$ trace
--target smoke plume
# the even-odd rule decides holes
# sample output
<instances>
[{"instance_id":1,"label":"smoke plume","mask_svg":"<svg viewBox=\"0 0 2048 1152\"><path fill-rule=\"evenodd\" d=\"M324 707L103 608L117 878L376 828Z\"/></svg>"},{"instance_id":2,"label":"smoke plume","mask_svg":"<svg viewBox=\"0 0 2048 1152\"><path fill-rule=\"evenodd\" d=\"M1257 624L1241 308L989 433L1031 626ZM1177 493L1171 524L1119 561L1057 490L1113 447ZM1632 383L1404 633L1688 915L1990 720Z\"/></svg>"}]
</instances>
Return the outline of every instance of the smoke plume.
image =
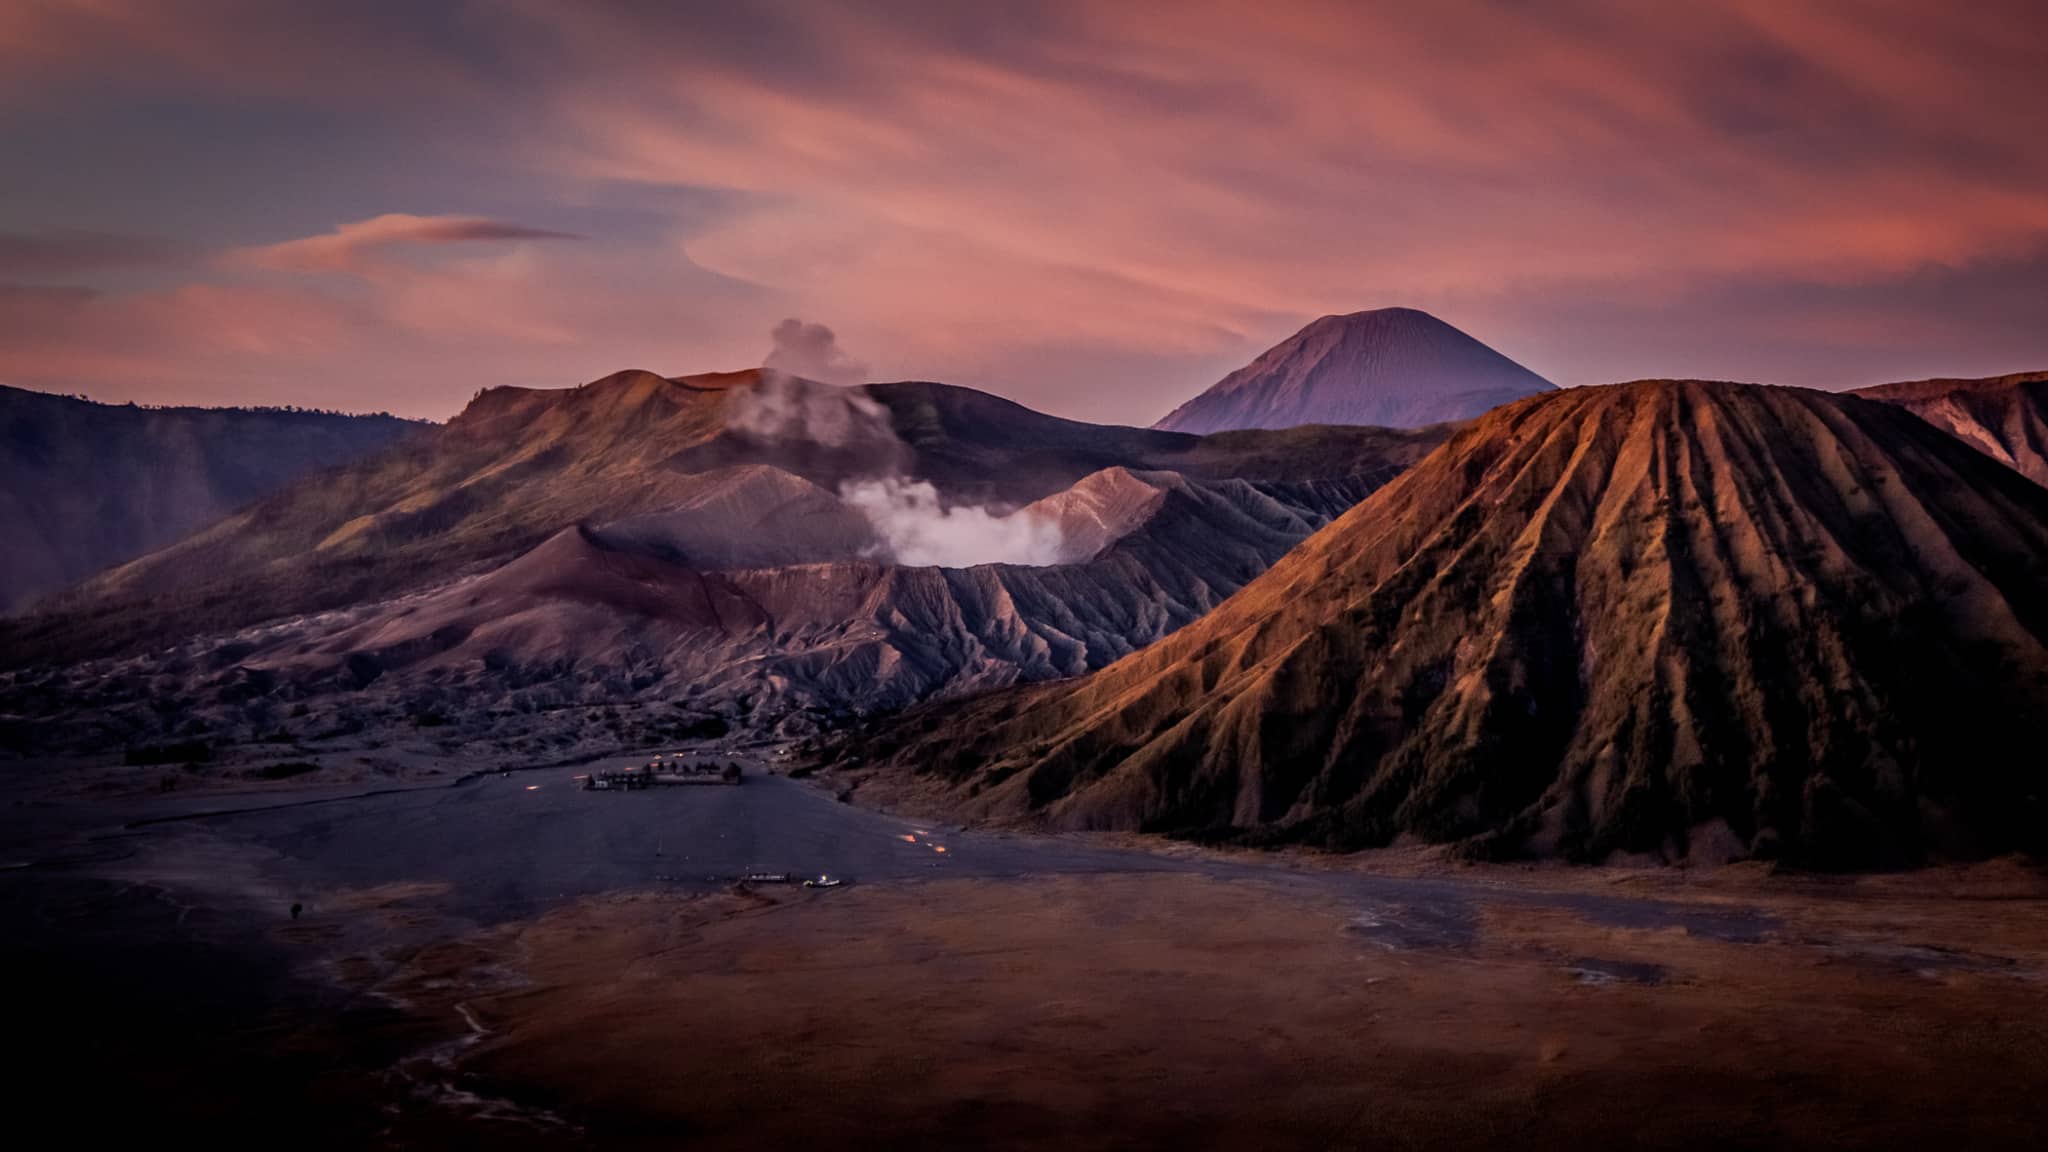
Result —
<instances>
[{"instance_id":1,"label":"smoke plume","mask_svg":"<svg viewBox=\"0 0 2048 1152\"><path fill-rule=\"evenodd\" d=\"M840 500L861 512L872 524L893 562L913 566L965 567L990 563L1048 565L1060 562L1064 536L1058 523L1024 510L1000 515L981 505L943 506L936 488L931 483L894 476L851 482L841 485Z\"/></svg>"},{"instance_id":2,"label":"smoke plume","mask_svg":"<svg viewBox=\"0 0 2048 1152\"><path fill-rule=\"evenodd\" d=\"M833 330L822 324L805 322L792 316L771 329L772 348L761 366L780 372L830 384L853 384L862 382L867 374L867 364L852 359L839 347Z\"/></svg>"},{"instance_id":3,"label":"smoke plume","mask_svg":"<svg viewBox=\"0 0 2048 1152\"><path fill-rule=\"evenodd\" d=\"M727 427L755 440L782 446L801 457L804 444L834 449L835 470L853 471L857 477L839 485L839 499L869 520L881 545L876 555L893 563L916 566L965 567L988 563L1047 565L1060 562L1064 535L1059 523L1028 512L999 512L983 505L945 505L936 487L909 474L916 453L896 433L890 411L862 388L837 386L833 381L859 380L866 368L845 355L828 327L791 318L776 326L759 385L735 393L727 405ZM849 469L844 461L849 456L861 462Z\"/></svg>"},{"instance_id":4,"label":"smoke plume","mask_svg":"<svg viewBox=\"0 0 2048 1152\"><path fill-rule=\"evenodd\" d=\"M892 460L901 444L886 408L863 391L821 383L765 367L759 385L735 393L727 407L727 426L758 440L774 443L807 442L833 448L870 447L878 450L878 459Z\"/></svg>"}]
</instances>

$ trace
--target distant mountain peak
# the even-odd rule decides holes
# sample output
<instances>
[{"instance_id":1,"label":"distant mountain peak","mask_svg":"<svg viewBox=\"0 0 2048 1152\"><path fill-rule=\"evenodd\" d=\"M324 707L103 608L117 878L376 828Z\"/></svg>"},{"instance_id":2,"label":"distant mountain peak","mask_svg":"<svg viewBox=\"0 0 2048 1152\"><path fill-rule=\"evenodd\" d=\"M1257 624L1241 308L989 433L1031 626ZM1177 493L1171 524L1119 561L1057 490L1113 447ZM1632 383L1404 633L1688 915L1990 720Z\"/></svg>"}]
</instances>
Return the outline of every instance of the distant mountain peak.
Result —
<instances>
[{"instance_id":1,"label":"distant mountain peak","mask_svg":"<svg viewBox=\"0 0 2048 1152\"><path fill-rule=\"evenodd\" d=\"M1556 386L1451 325L1426 312L1404 306L1322 316L1162 419L1155 428L1201 434L1244 428L1280 428L1313 423L1416 427L1469 418L1511 400L1552 389Z\"/></svg>"}]
</instances>

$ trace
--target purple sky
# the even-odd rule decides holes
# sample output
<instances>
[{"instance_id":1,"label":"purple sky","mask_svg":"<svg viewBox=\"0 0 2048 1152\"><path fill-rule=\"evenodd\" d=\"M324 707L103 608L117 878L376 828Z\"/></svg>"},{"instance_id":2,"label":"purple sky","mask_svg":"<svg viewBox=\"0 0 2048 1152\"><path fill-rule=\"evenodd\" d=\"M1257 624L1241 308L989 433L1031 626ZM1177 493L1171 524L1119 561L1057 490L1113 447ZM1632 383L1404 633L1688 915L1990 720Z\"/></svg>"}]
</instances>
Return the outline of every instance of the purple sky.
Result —
<instances>
[{"instance_id":1,"label":"purple sky","mask_svg":"<svg viewBox=\"0 0 2048 1152\"><path fill-rule=\"evenodd\" d=\"M631 365L673 374L760 364L785 318L830 326L834 370L965 383L1078 419L1147 423L1317 314L1399 304L1428 309L1563 385L1664 374L1831 386L2048 367L2048 23L2035 3L1451 1L1423 4L761 4L354 1L12 0L0 21L0 382L118 401L298 404L445 418L483 385L565 386Z\"/></svg>"}]
</instances>

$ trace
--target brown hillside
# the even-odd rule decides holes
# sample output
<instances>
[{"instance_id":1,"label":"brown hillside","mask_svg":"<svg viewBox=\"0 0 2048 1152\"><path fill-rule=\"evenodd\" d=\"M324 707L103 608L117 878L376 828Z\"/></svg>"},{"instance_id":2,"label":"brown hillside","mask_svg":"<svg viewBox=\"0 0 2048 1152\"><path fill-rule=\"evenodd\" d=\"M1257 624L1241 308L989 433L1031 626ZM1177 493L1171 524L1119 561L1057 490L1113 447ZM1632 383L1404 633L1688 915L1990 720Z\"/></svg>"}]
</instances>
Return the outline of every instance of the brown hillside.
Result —
<instances>
[{"instance_id":1,"label":"brown hillside","mask_svg":"<svg viewBox=\"0 0 2048 1152\"><path fill-rule=\"evenodd\" d=\"M353 731L376 719L457 713L466 731L482 739L514 741L535 717L578 702L641 707L661 717L712 717L764 733L804 734L846 718L1015 683L1076 675L1104 666L1201 616L1381 483L1368 476L1312 482L1194 481L1179 473L1109 469L1041 502L1034 511L1071 526L1071 562L1048 565L909 566L862 558L845 506L808 481L762 465L705 475L703 498L613 524L569 527L500 568L415 593L199 639L135 656L0 673L0 749L35 755L150 744L200 725L216 741L263 739L285 722L296 732ZM773 567L728 566L742 548Z\"/></svg>"},{"instance_id":2,"label":"brown hillside","mask_svg":"<svg viewBox=\"0 0 2048 1152\"><path fill-rule=\"evenodd\" d=\"M2048 712L2048 493L1890 405L1818 392L1698 382L1645 382L1536 396L1494 411L1313 537L1206 618L1091 677L912 712L868 749L886 763L861 784L871 795L982 818L1034 819L1065 827L1147 829L1366 846L1409 835L1505 854L1775 855L1828 865L1914 859L1925 851L1986 852L2037 840L2041 825L2039 740Z\"/></svg>"},{"instance_id":3,"label":"brown hillside","mask_svg":"<svg viewBox=\"0 0 2048 1152\"><path fill-rule=\"evenodd\" d=\"M0 628L0 663L60 662L377 599L501 564L579 522L618 524L627 536L667 535L671 557L712 566L815 560L857 552L857 528L822 504L799 526L758 467L832 491L847 478L896 472L931 482L949 499L1017 506L1051 495L1106 467L1172 469L1196 478L1307 481L1364 476L1379 483L1441 442L1446 430L1309 429L1212 437L1087 424L1051 417L974 390L920 382L810 389L853 398L866 435L831 443L751 433L729 419L739 397L764 388L760 371L670 378L629 370L571 390L490 389L451 422L391 451L285 490L178 543L111 571L34 618ZM770 515L778 524L773 538L735 536ZM742 509L736 497L775 505Z\"/></svg>"},{"instance_id":4,"label":"brown hillside","mask_svg":"<svg viewBox=\"0 0 2048 1152\"><path fill-rule=\"evenodd\" d=\"M295 684L326 685L352 668L376 667L382 691L401 691L452 672L487 682L493 669L519 681L541 675L625 676L648 681L649 695L717 714L857 711L899 708L927 697L1083 673L1111 662L1196 619L1371 490L1369 485L1199 485L1173 473L1114 473L1077 484L1084 492L1124 483L1156 494L1110 541L1084 540L1076 563L1045 566L987 564L961 569L903 566L855 558L710 572L616 543L612 529L570 528L487 576L376 607L331 634L272 626L242 646L241 665L272 670Z\"/></svg>"},{"instance_id":5,"label":"brown hillside","mask_svg":"<svg viewBox=\"0 0 2048 1152\"><path fill-rule=\"evenodd\" d=\"M166 546L314 472L364 459L409 436L428 434L427 425L390 417L275 409L158 408L106 404L0 386L0 541L0 613L12 613L114 565Z\"/></svg>"},{"instance_id":6,"label":"brown hillside","mask_svg":"<svg viewBox=\"0 0 2048 1152\"><path fill-rule=\"evenodd\" d=\"M68 655L107 649L140 632L167 639L286 613L328 608L379 595L531 547L560 527L607 509L613 517L649 510L695 494L692 477L659 467L678 448L716 434L734 374L671 381L647 372L623 372L572 390L488 389L450 423L378 456L283 491L172 546L113 570L52 607L50 618L23 624L22 651L49 649Z\"/></svg>"},{"instance_id":7,"label":"brown hillside","mask_svg":"<svg viewBox=\"0 0 2048 1152\"><path fill-rule=\"evenodd\" d=\"M1984 379L1935 379L1883 385L1859 390L1856 395L1899 405L2043 485L2048 485L2048 372L2031 372Z\"/></svg>"}]
</instances>

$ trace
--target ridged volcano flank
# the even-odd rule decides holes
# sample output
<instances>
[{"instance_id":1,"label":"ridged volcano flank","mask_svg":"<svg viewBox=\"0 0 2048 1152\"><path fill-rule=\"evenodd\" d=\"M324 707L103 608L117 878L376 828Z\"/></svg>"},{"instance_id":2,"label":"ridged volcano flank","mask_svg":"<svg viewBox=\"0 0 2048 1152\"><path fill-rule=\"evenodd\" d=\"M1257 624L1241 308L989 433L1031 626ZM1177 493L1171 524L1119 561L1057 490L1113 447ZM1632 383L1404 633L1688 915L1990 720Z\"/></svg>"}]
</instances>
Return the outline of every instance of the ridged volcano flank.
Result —
<instances>
[{"instance_id":1,"label":"ridged volcano flank","mask_svg":"<svg viewBox=\"0 0 2048 1152\"><path fill-rule=\"evenodd\" d=\"M1206 618L1093 676L908 717L875 748L894 766L863 785L979 817L1038 817L1066 827L1228 832L1364 847L1407 834L1494 850L1598 858L1617 850L1683 855L1776 854L1828 865L1911 859L1928 850L1987 853L2040 838L2041 741L2048 704L2048 493L1897 408L1832 394L1731 384L1645 382L1532 397L1491 414L1316 535Z\"/></svg>"},{"instance_id":2,"label":"ridged volcano flank","mask_svg":"<svg viewBox=\"0 0 2048 1152\"><path fill-rule=\"evenodd\" d=\"M1155 424L1157 428L1202 434L1235 429L1288 427L1305 424L1345 424L1414 427L1471 418L1503 403L1555 388L1551 383L1452 326L1424 312L1404 307L1321 317Z\"/></svg>"}]
</instances>

